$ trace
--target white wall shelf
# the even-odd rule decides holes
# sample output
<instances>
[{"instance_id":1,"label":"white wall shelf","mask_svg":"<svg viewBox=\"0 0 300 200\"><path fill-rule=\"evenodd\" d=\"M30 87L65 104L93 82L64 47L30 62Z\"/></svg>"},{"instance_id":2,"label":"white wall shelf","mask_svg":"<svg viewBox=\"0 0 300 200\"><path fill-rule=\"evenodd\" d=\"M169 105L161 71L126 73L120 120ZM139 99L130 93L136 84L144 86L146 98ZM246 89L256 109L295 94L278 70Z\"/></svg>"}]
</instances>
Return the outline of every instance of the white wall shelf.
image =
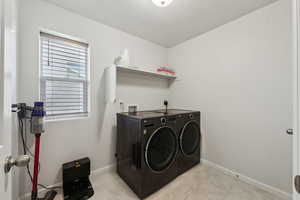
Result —
<instances>
[{"instance_id":1,"label":"white wall shelf","mask_svg":"<svg viewBox=\"0 0 300 200\"><path fill-rule=\"evenodd\" d=\"M135 68L120 66L113 65L113 66L105 68L105 99L107 103L110 102L112 103L116 101L117 95L116 93L117 89L117 74L120 72L132 73L146 76L159 78L168 80L169 81L174 81L177 77L174 75L165 74L153 71L137 68Z\"/></svg>"},{"instance_id":2,"label":"white wall shelf","mask_svg":"<svg viewBox=\"0 0 300 200\"><path fill-rule=\"evenodd\" d=\"M122 72L133 73L144 75L155 77L171 80L175 80L176 78L176 76L167 74L163 74L158 72L147 70L136 68L132 68L120 66L118 66L116 67L118 72Z\"/></svg>"}]
</instances>

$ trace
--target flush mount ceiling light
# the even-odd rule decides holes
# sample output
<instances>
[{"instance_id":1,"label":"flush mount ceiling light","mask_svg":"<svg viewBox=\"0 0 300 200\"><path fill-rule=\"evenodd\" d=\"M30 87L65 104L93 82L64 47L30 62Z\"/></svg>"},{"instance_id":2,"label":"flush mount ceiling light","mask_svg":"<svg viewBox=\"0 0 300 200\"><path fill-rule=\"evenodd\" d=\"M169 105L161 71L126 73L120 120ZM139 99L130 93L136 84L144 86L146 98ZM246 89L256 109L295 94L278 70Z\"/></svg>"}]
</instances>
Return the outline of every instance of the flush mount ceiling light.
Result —
<instances>
[{"instance_id":1,"label":"flush mount ceiling light","mask_svg":"<svg viewBox=\"0 0 300 200\"><path fill-rule=\"evenodd\" d=\"M152 0L152 1L156 6L161 7L165 7L169 6L172 2L174 0Z\"/></svg>"}]
</instances>

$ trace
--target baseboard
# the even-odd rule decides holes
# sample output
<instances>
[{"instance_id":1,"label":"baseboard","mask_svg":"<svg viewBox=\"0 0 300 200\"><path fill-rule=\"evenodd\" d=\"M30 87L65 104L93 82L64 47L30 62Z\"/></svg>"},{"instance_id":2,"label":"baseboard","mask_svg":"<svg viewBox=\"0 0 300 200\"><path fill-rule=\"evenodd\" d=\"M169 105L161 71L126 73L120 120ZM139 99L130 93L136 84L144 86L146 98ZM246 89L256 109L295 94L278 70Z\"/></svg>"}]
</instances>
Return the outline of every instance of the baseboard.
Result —
<instances>
[{"instance_id":1,"label":"baseboard","mask_svg":"<svg viewBox=\"0 0 300 200\"><path fill-rule=\"evenodd\" d=\"M112 164L110 165L109 165L105 167L94 170L91 172L91 176L94 177L104 174L108 172L116 171L116 164Z\"/></svg>"},{"instance_id":2,"label":"baseboard","mask_svg":"<svg viewBox=\"0 0 300 200\"><path fill-rule=\"evenodd\" d=\"M91 173L91 178L94 178L103 174L110 172L115 171L117 165L113 164L105 167L94 170ZM31 193L27 193L18 198L18 200L30 200L31 198ZM47 186L51 188L54 187L62 187L62 182L57 183L52 185ZM46 192L47 190L43 188L41 190L40 188L38 192L42 197Z\"/></svg>"},{"instance_id":3,"label":"baseboard","mask_svg":"<svg viewBox=\"0 0 300 200\"><path fill-rule=\"evenodd\" d=\"M292 194L290 194L279 189L268 185L263 183L244 175L233 171L214 163L204 159L200 159L202 163L210 166L220 170L222 171L226 174L233 177L237 178L242 181L260 188L264 190L282 198L286 200L292 200Z\"/></svg>"}]
</instances>

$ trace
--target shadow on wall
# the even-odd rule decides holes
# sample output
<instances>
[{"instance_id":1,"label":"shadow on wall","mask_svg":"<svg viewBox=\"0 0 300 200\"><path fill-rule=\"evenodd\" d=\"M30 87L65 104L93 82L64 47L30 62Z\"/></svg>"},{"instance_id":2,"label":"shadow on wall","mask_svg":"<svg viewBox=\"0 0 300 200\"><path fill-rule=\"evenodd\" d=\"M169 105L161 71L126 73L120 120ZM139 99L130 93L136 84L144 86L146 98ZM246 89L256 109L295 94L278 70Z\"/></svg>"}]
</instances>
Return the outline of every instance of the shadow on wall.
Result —
<instances>
[{"instance_id":1,"label":"shadow on wall","mask_svg":"<svg viewBox=\"0 0 300 200\"><path fill-rule=\"evenodd\" d=\"M158 109L162 108L163 101L169 99L169 81L157 77L140 75L141 74L133 74L125 72L120 72L117 76L117 97L118 101L123 102L123 107L126 108L122 110L119 108L118 112L127 111L126 107L131 104L135 104L138 105L138 110L147 110Z\"/></svg>"},{"instance_id":2,"label":"shadow on wall","mask_svg":"<svg viewBox=\"0 0 300 200\"><path fill-rule=\"evenodd\" d=\"M117 84L121 87L127 87L146 88L151 88L155 89L164 88L168 88L168 82L164 79L156 77L149 76L137 74L134 74L126 72L121 72L117 74Z\"/></svg>"},{"instance_id":3,"label":"shadow on wall","mask_svg":"<svg viewBox=\"0 0 300 200\"><path fill-rule=\"evenodd\" d=\"M116 159L115 154L116 154L116 150L117 146L116 148L117 134L117 126L115 125L113 125L111 135L111 141L113 141L113 145L111 145L110 153L112 161L110 162L113 163L117 160L114 159Z\"/></svg>"},{"instance_id":4,"label":"shadow on wall","mask_svg":"<svg viewBox=\"0 0 300 200\"><path fill-rule=\"evenodd\" d=\"M99 88L97 92L98 93L96 101L100 102L99 103L99 108L97 108L99 112L97 117L98 121L98 123L99 137L101 137L101 135L103 132L104 116L105 118L106 109L107 105L105 101L105 73L102 73L101 80L100 79L100 84Z\"/></svg>"}]
</instances>

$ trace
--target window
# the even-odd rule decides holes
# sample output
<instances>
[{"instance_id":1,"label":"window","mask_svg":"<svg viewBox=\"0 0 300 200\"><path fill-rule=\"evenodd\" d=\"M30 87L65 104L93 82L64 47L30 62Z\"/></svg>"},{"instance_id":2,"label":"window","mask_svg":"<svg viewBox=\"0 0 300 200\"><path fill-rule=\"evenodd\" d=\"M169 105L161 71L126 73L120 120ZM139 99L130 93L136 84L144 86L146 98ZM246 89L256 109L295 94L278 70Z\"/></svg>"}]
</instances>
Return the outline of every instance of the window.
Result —
<instances>
[{"instance_id":1,"label":"window","mask_svg":"<svg viewBox=\"0 0 300 200\"><path fill-rule=\"evenodd\" d=\"M40 35L41 66L40 81L41 86L40 89L40 99L45 103L46 115L51 116L79 115L88 113L88 90L89 86L88 75L88 44L56 36L41 32Z\"/></svg>"}]
</instances>

